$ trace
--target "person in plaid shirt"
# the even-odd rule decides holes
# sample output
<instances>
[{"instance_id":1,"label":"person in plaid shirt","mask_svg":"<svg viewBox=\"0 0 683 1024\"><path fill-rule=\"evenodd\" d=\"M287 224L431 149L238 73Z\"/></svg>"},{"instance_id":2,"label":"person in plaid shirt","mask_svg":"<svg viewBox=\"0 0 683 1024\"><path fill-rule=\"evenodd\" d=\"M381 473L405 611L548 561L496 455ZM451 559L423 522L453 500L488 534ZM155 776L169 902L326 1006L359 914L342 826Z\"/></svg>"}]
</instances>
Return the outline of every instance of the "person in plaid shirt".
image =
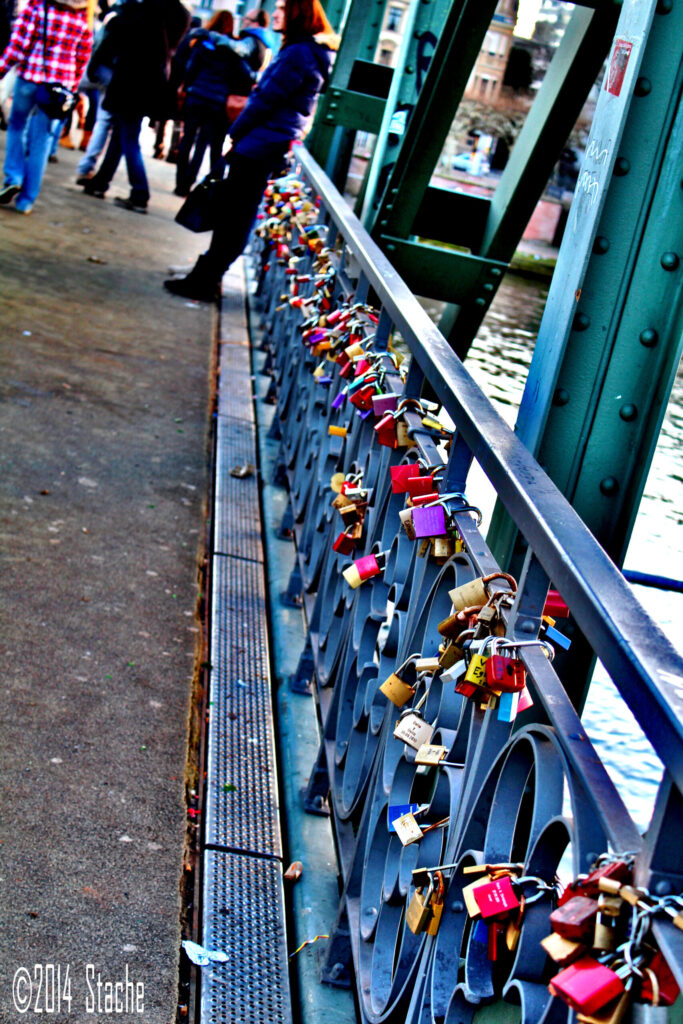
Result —
<instances>
[{"instance_id":1,"label":"person in plaid shirt","mask_svg":"<svg viewBox=\"0 0 683 1024\"><path fill-rule=\"evenodd\" d=\"M52 139L50 130L54 124L35 104L36 91L41 82L58 83L75 91L85 69L92 46L92 34L86 14L87 0L29 0L15 21L9 44L0 58L0 79L13 65L18 70L8 127L4 171L5 181L0 191L0 204L8 205L14 197L16 210L25 214L30 212L39 193ZM46 42L44 47L44 28L47 13Z\"/></svg>"}]
</instances>

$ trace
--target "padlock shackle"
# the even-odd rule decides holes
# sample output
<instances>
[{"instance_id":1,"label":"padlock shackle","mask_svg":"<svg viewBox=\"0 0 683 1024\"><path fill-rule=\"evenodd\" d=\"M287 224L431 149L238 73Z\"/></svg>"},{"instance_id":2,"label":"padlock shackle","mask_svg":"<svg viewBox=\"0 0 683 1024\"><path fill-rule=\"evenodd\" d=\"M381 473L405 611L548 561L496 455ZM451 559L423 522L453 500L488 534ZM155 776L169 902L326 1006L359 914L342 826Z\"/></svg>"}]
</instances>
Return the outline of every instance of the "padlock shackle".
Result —
<instances>
[{"instance_id":1,"label":"padlock shackle","mask_svg":"<svg viewBox=\"0 0 683 1024\"><path fill-rule=\"evenodd\" d=\"M544 879L537 876L526 875L519 878L513 879L513 886L520 886L526 883L535 883L538 891L531 895L524 895L526 906L539 900L546 892L556 892L556 885L547 883Z\"/></svg>"},{"instance_id":2,"label":"padlock shackle","mask_svg":"<svg viewBox=\"0 0 683 1024\"><path fill-rule=\"evenodd\" d=\"M508 642L506 638L499 638L506 641L503 645L504 650L516 650L522 648L534 647L539 646L543 648L551 661L553 660L555 651L549 641L544 640L516 641L512 640Z\"/></svg>"},{"instance_id":3,"label":"padlock shackle","mask_svg":"<svg viewBox=\"0 0 683 1024\"><path fill-rule=\"evenodd\" d=\"M513 593L517 593L517 581L510 574L500 571L481 577L481 582L485 585L496 579L505 579L510 586Z\"/></svg>"},{"instance_id":4,"label":"padlock shackle","mask_svg":"<svg viewBox=\"0 0 683 1024\"><path fill-rule=\"evenodd\" d=\"M409 408L411 408L421 414L423 414L425 410L420 400L413 398L403 398L399 404L393 414L394 418L398 419L401 414Z\"/></svg>"}]
</instances>

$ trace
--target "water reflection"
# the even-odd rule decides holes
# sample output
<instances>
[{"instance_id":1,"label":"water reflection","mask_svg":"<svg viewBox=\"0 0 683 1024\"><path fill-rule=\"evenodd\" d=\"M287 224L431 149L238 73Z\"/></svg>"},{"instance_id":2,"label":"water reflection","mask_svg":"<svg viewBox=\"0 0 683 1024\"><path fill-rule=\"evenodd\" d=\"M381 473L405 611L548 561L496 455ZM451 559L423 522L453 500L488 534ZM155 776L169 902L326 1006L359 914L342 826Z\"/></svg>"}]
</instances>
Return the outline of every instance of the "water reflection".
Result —
<instances>
[{"instance_id":1,"label":"water reflection","mask_svg":"<svg viewBox=\"0 0 683 1024\"><path fill-rule=\"evenodd\" d=\"M549 287L544 283L507 275L502 284L465 362L469 371L507 423L514 427ZM677 375L624 565L631 569L683 579L683 539L679 527L683 518L683 364ZM643 829L647 826L662 770L660 762L602 666L598 664L584 713L584 724L631 815ZM645 608L679 650L683 651L683 595L637 586L633 589ZM485 526L496 498L483 474L474 470L468 482L468 497L485 511ZM423 305L437 322L442 306L427 299Z\"/></svg>"}]
</instances>

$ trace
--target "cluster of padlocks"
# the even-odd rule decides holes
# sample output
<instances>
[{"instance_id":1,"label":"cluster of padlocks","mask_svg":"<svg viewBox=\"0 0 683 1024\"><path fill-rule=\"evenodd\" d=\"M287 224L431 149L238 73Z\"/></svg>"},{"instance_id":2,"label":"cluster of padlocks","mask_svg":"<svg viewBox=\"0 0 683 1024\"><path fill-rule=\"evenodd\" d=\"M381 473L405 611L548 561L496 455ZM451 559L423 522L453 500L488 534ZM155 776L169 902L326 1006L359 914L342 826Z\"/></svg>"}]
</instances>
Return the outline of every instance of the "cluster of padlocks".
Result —
<instances>
[{"instance_id":1,"label":"cluster of padlocks","mask_svg":"<svg viewBox=\"0 0 683 1024\"><path fill-rule=\"evenodd\" d=\"M500 999L520 1004L525 1022L563 1020L570 1006L588 1024L617 1024L628 1008L660 1009L672 1003L678 989L653 932L653 922L683 926L681 898L655 897L633 884L634 854L596 858L600 850L638 850L642 840L605 773L553 669L554 648L570 644L555 623L569 612L558 592L550 588L533 636L516 633L517 583L495 563L478 528L482 517L463 492L470 460L440 403L422 398L424 375L416 359L401 358L387 307L376 303L349 247L299 177L294 174L270 184L259 229L256 259L269 369L273 376L283 475L287 480L299 561L289 590L303 594L323 739L309 788L310 801L330 798L345 885L322 972L327 981L355 975L363 1020L450 1023L468 1020L478 1005ZM589 791L598 779L605 813L597 812Z\"/></svg>"}]
</instances>

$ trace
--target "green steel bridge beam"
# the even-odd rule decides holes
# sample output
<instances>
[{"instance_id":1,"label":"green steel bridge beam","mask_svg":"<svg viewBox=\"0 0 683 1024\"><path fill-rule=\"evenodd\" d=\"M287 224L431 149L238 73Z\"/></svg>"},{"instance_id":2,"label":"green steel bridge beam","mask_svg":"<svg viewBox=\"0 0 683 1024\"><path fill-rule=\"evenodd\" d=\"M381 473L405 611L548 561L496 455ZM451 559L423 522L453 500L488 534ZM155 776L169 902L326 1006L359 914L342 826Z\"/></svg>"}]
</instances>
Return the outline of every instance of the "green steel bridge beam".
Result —
<instances>
[{"instance_id":1,"label":"green steel bridge beam","mask_svg":"<svg viewBox=\"0 0 683 1024\"><path fill-rule=\"evenodd\" d=\"M529 373L516 430L616 563L622 566L683 346L683 107L683 4L633 0L624 6L612 55L612 78L608 69ZM501 507L496 509L488 539L497 558L515 570L522 559L515 532ZM590 654L578 638L561 674L575 680L575 702L581 706L591 665Z\"/></svg>"},{"instance_id":2,"label":"green steel bridge beam","mask_svg":"<svg viewBox=\"0 0 683 1024\"><path fill-rule=\"evenodd\" d=\"M409 284L419 292L402 240L415 235L471 250L445 254L443 249L422 241L434 271L431 288L425 294L459 304L446 310L440 326L459 355L466 355L500 281L499 263L508 264L566 140L593 85L612 38L617 14L616 5L604 4L597 10L577 8L530 112L494 195L489 199L431 187L429 183L495 8L495 3L464 0L452 7L375 218L373 233ZM474 257L480 262L480 272L470 295L462 302L458 276L473 277L466 264ZM442 207L438 224L432 212Z\"/></svg>"}]
</instances>

